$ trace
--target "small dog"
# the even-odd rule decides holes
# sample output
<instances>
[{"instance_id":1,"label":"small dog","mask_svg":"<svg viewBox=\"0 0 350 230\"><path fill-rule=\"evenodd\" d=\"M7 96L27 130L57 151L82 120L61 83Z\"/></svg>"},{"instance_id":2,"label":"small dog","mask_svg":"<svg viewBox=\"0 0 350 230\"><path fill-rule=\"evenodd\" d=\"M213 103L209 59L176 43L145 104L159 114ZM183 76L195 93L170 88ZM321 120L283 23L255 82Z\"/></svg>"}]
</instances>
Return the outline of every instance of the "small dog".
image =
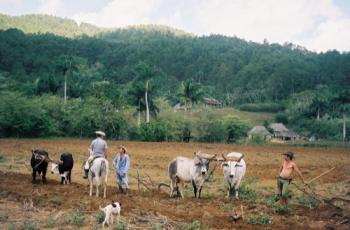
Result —
<instances>
[{"instance_id":1,"label":"small dog","mask_svg":"<svg viewBox=\"0 0 350 230\"><path fill-rule=\"evenodd\" d=\"M104 227L107 222L107 224L108 226L113 225L113 214L117 214L117 224L119 224L119 220L121 208L121 203L117 202L112 202L112 204L110 204L103 208L99 207L100 210L104 212L105 216L105 218L102 224L102 227Z\"/></svg>"}]
</instances>

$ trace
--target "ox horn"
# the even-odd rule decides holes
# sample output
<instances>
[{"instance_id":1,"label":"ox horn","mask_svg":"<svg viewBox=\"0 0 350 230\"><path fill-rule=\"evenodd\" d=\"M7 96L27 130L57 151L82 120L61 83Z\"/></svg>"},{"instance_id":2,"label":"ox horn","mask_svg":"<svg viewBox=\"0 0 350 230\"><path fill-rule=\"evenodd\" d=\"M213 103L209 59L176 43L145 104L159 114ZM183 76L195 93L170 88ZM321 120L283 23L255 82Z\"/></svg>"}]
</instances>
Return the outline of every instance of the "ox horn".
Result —
<instances>
[{"instance_id":1,"label":"ox horn","mask_svg":"<svg viewBox=\"0 0 350 230\"><path fill-rule=\"evenodd\" d=\"M59 164L59 162L51 159L49 156L46 156L45 159L46 162L50 162L54 163Z\"/></svg>"},{"instance_id":2,"label":"ox horn","mask_svg":"<svg viewBox=\"0 0 350 230\"><path fill-rule=\"evenodd\" d=\"M203 153L199 151L198 153L195 153L196 156L204 159L210 160L214 160L216 158L217 154L211 154Z\"/></svg>"},{"instance_id":3,"label":"ox horn","mask_svg":"<svg viewBox=\"0 0 350 230\"><path fill-rule=\"evenodd\" d=\"M241 160L242 158L243 160L244 154L243 155L242 152L240 157L227 156L226 154L226 157L223 153L222 156L223 160L224 158L224 161L235 161L240 162Z\"/></svg>"}]
</instances>

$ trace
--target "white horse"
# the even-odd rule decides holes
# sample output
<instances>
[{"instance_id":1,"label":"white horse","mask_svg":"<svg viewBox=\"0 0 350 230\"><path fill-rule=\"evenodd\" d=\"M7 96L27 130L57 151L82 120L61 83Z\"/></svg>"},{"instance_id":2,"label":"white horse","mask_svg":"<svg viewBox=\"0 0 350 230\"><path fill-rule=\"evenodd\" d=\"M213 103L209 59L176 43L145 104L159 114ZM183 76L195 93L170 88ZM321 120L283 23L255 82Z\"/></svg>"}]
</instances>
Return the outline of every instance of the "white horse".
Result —
<instances>
[{"instance_id":1,"label":"white horse","mask_svg":"<svg viewBox=\"0 0 350 230\"><path fill-rule=\"evenodd\" d=\"M109 169L109 164L108 160L102 157L101 157L94 159L88 173L88 177L90 188L90 190L89 195L92 196L93 182L93 178L95 178L96 184L96 197L99 197L99 193L100 177L102 178L103 187L104 189L104 193L103 198L106 198L106 192L107 184ZM84 167L85 169L89 168L89 160L87 160ZM92 159L92 153L91 149L89 149L90 153L90 155L89 159L93 160Z\"/></svg>"}]
</instances>

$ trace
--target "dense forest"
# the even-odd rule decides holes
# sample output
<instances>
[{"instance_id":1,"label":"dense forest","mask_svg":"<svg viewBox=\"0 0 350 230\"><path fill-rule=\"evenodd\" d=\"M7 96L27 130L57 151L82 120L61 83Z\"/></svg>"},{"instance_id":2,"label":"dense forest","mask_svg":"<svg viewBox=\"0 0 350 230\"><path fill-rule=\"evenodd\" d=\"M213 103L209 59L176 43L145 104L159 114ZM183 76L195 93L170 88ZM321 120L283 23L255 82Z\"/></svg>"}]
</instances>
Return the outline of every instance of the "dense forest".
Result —
<instances>
[{"instance_id":1,"label":"dense forest","mask_svg":"<svg viewBox=\"0 0 350 230\"><path fill-rule=\"evenodd\" d=\"M350 80L350 53L340 53L334 50L323 53L316 53L294 44L271 44L266 40L261 44L221 35L197 36L164 26L149 25L129 27L122 29L105 29L86 24L77 25L74 21L50 16L36 15L13 17L0 14L0 77L1 103L0 116L0 136L43 136L47 135L60 136L87 136L95 128L101 127L109 130L114 138L129 138L134 135L121 133L129 123L123 114L126 110L145 114L146 124L148 114L155 118L160 111L155 100L160 97L171 105L179 103L192 106L200 102L203 97L212 97L218 99L227 107L234 107L253 112L276 112L276 120L289 124L298 131L318 138L341 139L349 128L345 124L349 110L350 96L349 92ZM16 124L16 119L21 121L25 110L32 110L28 116L38 116L33 124ZM73 125L74 131L69 132L65 131ZM109 116L101 116L98 111L102 111ZM47 112L49 118L39 117ZM35 132L32 128L44 130ZM135 133L135 127L129 128ZM35 109L41 110L40 115ZM17 111L18 118L14 118ZM163 137L158 140L168 139ZM150 129L150 125L144 129Z\"/></svg>"}]
</instances>

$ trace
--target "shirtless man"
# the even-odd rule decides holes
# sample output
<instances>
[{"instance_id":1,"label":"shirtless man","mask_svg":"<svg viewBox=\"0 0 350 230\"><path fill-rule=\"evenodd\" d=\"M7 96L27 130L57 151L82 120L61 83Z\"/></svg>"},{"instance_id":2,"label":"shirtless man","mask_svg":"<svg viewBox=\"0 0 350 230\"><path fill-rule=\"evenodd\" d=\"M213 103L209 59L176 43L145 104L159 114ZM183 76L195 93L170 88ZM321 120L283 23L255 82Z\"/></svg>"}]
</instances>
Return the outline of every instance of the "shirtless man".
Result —
<instances>
[{"instance_id":1,"label":"shirtless man","mask_svg":"<svg viewBox=\"0 0 350 230\"><path fill-rule=\"evenodd\" d=\"M277 180L278 193L277 198L280 202L283 205L287 205L287 194L286 194L289 183L292 181L292 175L294 171L295 171L305 185L307 185L306 184L302 175L299 169L295 163L294 161L293 163L294 153L292 152L287 152L282 154L284 157L283 163L281 167L280 168L280 174Z\"/></svg>"}]
</instances>

